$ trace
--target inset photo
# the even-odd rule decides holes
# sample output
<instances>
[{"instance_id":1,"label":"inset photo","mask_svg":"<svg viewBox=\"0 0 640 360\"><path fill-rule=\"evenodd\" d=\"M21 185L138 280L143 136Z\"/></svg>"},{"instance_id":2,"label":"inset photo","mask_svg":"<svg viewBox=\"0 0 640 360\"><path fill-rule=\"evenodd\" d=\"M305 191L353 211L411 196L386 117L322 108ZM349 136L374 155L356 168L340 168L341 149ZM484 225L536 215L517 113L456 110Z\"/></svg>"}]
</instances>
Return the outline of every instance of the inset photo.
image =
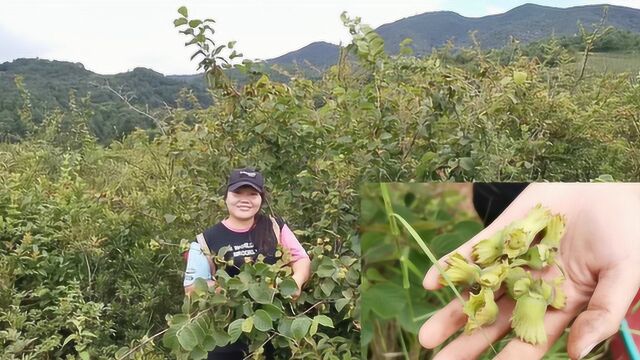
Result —
<instances>
[{"instance_id":1,"label":"inset photo","mask_svg":"<svg viewBox=\"0 0 640 360\"><path fill-rule=\"evenodd\" d=\"M368 359L490 359L496 358L541 359L636 359L640 342L640 274L637 270L640 256L640 183L385 183L364 185L361 189L361 208L360 229L363 263L361 314L363 352Z\"/></svg>"}]
</instances>

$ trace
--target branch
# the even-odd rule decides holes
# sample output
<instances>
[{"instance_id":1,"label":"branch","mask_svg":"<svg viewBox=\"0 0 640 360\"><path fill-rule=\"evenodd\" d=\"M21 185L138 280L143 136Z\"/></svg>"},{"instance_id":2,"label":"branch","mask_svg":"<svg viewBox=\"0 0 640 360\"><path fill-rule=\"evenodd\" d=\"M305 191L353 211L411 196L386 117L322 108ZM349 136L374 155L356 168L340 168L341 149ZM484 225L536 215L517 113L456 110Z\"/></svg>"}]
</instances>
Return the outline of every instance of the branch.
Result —
<instances>
[{"instance_id":1,"label":"branch","mask_svg":"<svg viewBox=\"0 0 640 360\"><path fill-rule=\"evenodd\" d=\"M129 108L142 115L152 120L160 130L164 136L166 135L165 131L160 121L160 120L149 114L149 113L139 109L135 106L129 101L130 99L111 87L107 80L105 85L100 85L95 83L91 83L94 85L110 91L123 101Z\"/></svg>"},{"instance_id":2,"label":"branch","mask_svg":"<svg viewBox=\"0 0 640 360\"><path fill-rule=\"evenodd\" d=\"M132 354L145 344L157 337L165 333L169 328L166 329L156 334L142 342L138 345L130 350L121 357L116 360L121 360Z\"/></svg>"},{"instance_id":3,"label":"branch","mask_svg":"<svg viewBox=\"0 0 640 360\"><path fill-rule=\"evenodd\" d=\"M260 345L260 347L264 347L264 345L272 339L279 333L275 332ZM253 352L251 353L250 353L242 359L244 360L248 359L253 356ZM281 335L280 333L279 335Z\"/></svg>"}]
</instances>

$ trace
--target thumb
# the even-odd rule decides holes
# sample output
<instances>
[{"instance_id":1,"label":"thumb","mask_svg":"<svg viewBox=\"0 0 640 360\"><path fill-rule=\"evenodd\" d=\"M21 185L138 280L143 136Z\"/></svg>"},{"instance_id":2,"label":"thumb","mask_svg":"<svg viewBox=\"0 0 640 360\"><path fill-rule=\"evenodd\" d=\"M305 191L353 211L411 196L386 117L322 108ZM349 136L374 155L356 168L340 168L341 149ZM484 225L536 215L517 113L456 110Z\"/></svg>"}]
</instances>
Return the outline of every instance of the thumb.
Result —
<instances>
[{"instance_id":1,"label":"thumb","mask_svg":"<svg viewBox=\"0 0 640 360\"><path fill-rule=\"evenodd\" d=\"M616 333L638 289L639 282L633 266L619 264L616 268L601 272L599 276L597 285L586 310L577 317L571 328L568 341L568 353L572 359L580 359L584 357L597 345Z\"/></svg>"}]
</instances>

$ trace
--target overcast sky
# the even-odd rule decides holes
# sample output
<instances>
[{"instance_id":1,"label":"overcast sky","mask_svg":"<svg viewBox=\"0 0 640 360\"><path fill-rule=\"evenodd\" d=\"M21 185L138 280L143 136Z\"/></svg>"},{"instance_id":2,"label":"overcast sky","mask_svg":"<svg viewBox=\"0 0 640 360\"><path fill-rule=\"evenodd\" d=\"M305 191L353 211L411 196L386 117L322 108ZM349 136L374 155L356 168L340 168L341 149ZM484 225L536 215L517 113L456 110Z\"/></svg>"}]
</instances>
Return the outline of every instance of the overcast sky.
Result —
<instances>
[{"instance_id":1,"label":"overcast sky","mask_svg":"<svg viewBox=\"0 0 640 360\"><path fill-rule=\"evenodd\" d=\"M190 18L212 18L216 20L214 40L222 42L237 40L236 47L248 59L270 59L298 49L314 41L326 41L336 44L349 42L350 36L338 17L345 9L352 17L360 16L363 22L375 27L407 17L431 11L450 10L468 17L479 17L503 12L527 2L514 0L456 0L452 1L436 0L207 0L3 0L0 13L0 63L23 57L36 57L84 63L87 69L104 75L127 71L139 66L151 68L164 74L191 74L196 72L197 61L190 62L189 57L194 50L184 47L185 37L173 27L173 20L178 16L177 9L182 5L188 6ZM603 0L534 1L536 4L561 7L603 3ZM609 0L609 4L640 8L640 0Z\"/></svg>"}]
</instances>

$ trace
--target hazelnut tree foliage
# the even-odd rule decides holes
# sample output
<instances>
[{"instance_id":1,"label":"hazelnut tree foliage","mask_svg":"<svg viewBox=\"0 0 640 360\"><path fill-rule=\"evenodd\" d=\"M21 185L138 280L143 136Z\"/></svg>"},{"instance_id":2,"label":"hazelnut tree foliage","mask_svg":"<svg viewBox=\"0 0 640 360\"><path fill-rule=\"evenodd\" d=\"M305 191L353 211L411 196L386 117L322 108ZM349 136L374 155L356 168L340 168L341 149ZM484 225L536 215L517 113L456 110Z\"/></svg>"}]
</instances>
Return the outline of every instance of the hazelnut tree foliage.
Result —
<instances>
[{"instance_id":1,"label":"hazelnut tree foliage","mask_svg":"<svg viewBox=\"0 0 640 360\"><path fill-rule=\"evenodd\" d=\"M521 56L515 49L507 64L476 48L454 54L445 47L424 58L410 56L410 41L403 41L403 57L385 54L383 39L357 19L342 18L355 40L344 49L355 56L343 56L316 81L297 76L286 83L274 81L247 62L235 67L251 74L251 82L239 88L220 67L233 56L211 37L214 22L188 18L187 9L181 9L177 25L192 44L210 83L215 105L202 109L187 91L180 94L178 106L155 114L159 129L137 130L106 147L99 144L88 126L93 110L88 100L70 95L70 110L49 109L40 124L30 121L34 110L28 89L22 88L21 121L29 125L29 136L16 143L0 143L0 351L4 358L53 358L110 359L116 357L154 359L201 356L203 351L237 337L247 340L258 356L266 335L271 337L281 356L343 358L360 356L359 336L371 338L375 330L358 321L360 236L354 235L360 211L358 190L364 181L493 180L590 180L606 173L618 181L640 178L639 129L640 88L636 75L587 74L578 81L571 66L549 67L541 59ZM312 256L314 274L299 301L290 301L286 269L249 263L238 280L220 281L225 290L220 295L200 289L188 304L183 302L181 249L200 231L225 215L221 192L230 169L248 165L261 168L271 187L271 208L286 218ZM373 289L380 299L401 294L388 284ZM225 311L224 323L210 316ZM556 58L560 49L550 47L548 52ZM460 64L458 58L472 59Z\"/></svg>"}]
</instances>

